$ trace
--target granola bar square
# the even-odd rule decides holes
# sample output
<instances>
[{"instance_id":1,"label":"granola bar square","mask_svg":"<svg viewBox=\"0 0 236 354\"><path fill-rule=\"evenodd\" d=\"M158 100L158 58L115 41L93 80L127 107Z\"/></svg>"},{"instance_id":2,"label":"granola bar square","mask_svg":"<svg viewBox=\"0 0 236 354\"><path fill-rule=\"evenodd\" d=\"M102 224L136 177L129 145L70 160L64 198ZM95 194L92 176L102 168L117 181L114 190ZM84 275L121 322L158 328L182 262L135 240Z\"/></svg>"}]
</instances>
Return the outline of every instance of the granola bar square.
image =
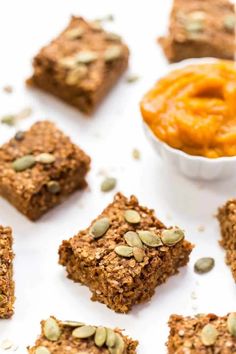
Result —
<instances>
[{"instance_id":1,"label":"granola bar square","mask_svg":"<svg viewBox=\"0 0 236 354\"><path fill-rule=\"evenodd\" d=\"M33 85L58 97L87 114L91 114L100 102L119 78L128 66L129 50L118 35L103 30L101 26L97 23L87 21L80 17L72 17L70 22L66 29L55 39L48 45L42 48L34 59L33 64L34 72L32 77L27 81L29 85Z\"/></svg>"},{"instance_id":2,"label":"granola bar square","mask_svg":"<svg viewBox=\"0 0 236 354\"><path fill-rule=\"evenodd\" d=\"M59 251L59 263L67 268L68 277L89 287L92 293L92 300L101 302L117 312L126 313L135 305L149 300L153 295L157 286L163 283L172 275L176 274L179 268L187 264L193 246L185 240L183 231L177 228L167 229L162 222L155 217L154 211L139 205L137 198L133 196L127 198L118 192L111 204L95 219L89 227L67 241L63 241Z\"/></svg>"},{"instance_id":3,"label":"granola bar square","mask_svg":"<svg viewBox=\"0 0 236 354\"><path fill-rule=\"evenodd\" d=\"M85 188L87 184L85 178L90 166L90 158L52 123L48 121L36 122L27 132L19 132L7 143L0 147L0 195L4 197L22 213L32 220L36 220L42 215L50 209L63 201L72 193L76 190Z\"/></svg>"}]
</instances>

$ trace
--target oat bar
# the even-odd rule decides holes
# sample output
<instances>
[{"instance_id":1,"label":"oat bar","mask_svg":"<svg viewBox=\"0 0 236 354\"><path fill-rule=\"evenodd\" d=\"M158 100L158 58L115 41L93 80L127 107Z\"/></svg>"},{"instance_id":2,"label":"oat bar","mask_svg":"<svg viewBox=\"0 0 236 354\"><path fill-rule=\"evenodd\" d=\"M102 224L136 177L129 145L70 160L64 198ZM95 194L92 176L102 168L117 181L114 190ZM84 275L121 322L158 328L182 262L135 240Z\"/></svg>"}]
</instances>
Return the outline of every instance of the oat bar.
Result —
<instances>
[{"instance_id":1,"label":"oat bar","mask_svg":"<svg viewBox=\"0 0 236 354\"><path fill-rule=\"evenodd\" d=\"M167 58L170 62L177 62L189 58L212 57L227 59L233 59L235 50L236 49L234 35L236 23L236 18L234 10L234 5L227 0L174 0L172 11L170 17L169 32L166 37L162 37L158 40L164 51Z\"/></svg>"},{"instance_id":2,"label":"oat bar","mask_svg":"<svg viewBox=\"0 0 236 354\"><path fill-rule=\"evenodd\" d=\"M92 300L99 301L115 311L123 313L129 312L134 305L150 300L154 293L157 286L163 283L172 275L176 274L179 268L187 264L193 246L185 240L183 231L177 228L167 229L155 216L153 210L140 206L135 196L127 198L118 192L111 204L93 221L89 227L67 241L63 241L59 251L59 263L67 268L68 277L89 287L92 293Z\"/></svg>"},{"instance_id":3,"label":"oat bar","mask_svg":"<svg viewBox=\"0 0 236 354\"><path fill-rule=\"evenodd\" d=\"M0 226L0 318L8 318L12 316L14 311L14 303L15 299L14 294L13 267L13 261L14 255L12 249L13 240L11 228L7 227Z\"/></svg>"},{"instance_id":4,"label":"oat bar","mask_svg":"<svg viewBox=\"0 0 236 354\"><path fill-rule=\"evenodd\" d=\"M236 199L231 199L223 206L219 210L217 216L220 224L221 232L222 239L221 239L220 243L226 251L226 262L231 268L232 273L236 282Z\"/></svg>"},{"instance_id":5,"label":"oat bar","mask_svg":"<svg viewBox=\"0 0 236 354\"><path fill-rule=\"evenodd\" d=\"M27 82L31 85L38 87L62 99L87 114L92 113L99 103L117 81L125 70L128 64L129 50L118 35L103 30L101 26L94 22L89 22L80 17L72 17L68 27L55 39L48 45L41 49L34 59L33 63L34 71L33 75Z\"/></svg>"},{"instance_id":6,"label":"oat bar","mask_svg":"<svg viewBox=\"0 0 236 354\"><path fill-rule=\"evenodd\" d=\"M172 315L169 320L170 333L167 344L168 350L168 354L231 354L236 353L236 313L231 313L226 316L220 317L213 314L209 314L207 315L203 314L192 317L185 317L178 315Z\"/></svg>"},{"instance_id":7,"label":"oat bar","mask_svg":"<svg viewBox=\"0 0 236 354\"><path fill-rule=\"evenodd\" d=\"M85 177L89 169L90 163L90 158L52 123L48 121L36 122L27 132L19 132L7 143L0 147L0 195L4 197L22 213L32 220L36 220L43 214L53 207L60 203L76 190L84 188L86 185Z\"/></svg>"}]
</instances>

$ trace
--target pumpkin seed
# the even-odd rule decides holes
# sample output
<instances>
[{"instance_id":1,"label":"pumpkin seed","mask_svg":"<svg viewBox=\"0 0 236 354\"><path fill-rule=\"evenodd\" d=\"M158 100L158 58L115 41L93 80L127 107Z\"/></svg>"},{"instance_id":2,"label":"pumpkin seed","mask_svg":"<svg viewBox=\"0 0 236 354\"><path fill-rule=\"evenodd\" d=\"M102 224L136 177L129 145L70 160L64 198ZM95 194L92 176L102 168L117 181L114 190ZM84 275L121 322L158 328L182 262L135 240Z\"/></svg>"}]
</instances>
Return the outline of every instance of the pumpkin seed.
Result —
<instances>
[{"instance_id":1,"label":"pumpkin seed","mask_svg":"<svg viewBox=\"0 0 236 354\"><path fill-rule=\"evenodd\" d=\"M141 220L140 214L135 210L126 210L124 214L124 217L127 222L132 224L136 224L140 222Z\"/></svg>"},{"instance_id":2,"label":"pumpkin seed","mask_svg":"<svg viewBox=\"0 0 236 354\"><path fill-rule=\"evenodd\" d=\"M77 63L88 64L94 61L98 58L98 54L96 52L90 51L80 51L75 57L75 59Z\"/></svg>"},{"instance_id":3,"label":"pumpkin seed","mask_svg":"<svg viewBox=\"0 0 236 354\"><path fill-rule=\"evenodd\" d=\"M124 257L129 258L133 256L133 251L132 247L128 246L120 245L121 246L116 246L114 250L115 251L117 255Z\"/></svg>"},{"instance_id":4,"label":"pumpkin seed","mask_svg":"<svg viewBox=\"0 0 236 354\"><path fill-rule=\"evenodd\" d=\"M126 80L127 83L133 83L139 80L139 76L135 74L131 74L133 75L129 75Z\"/></svg>"},{"instance_id":5,"label":"pumpkin seed","mask_svg":"<svg viewBox=\"0 0 236 354\"><path fill-rule=\"evenodd\" d=\"M73 321L64 321L60 322L61 324L61 325L70 327L74 327L76 328L82 326L86 325L85 324L81 322Z\"/></svg>"},{"instance_id":6,"label":"pumpkin seed","mask_svg":"<svg viewBox=\"0 0 236 354\"><path fill-rule=\"evenodd\" d=\"M75 28L74 28L68 31L67 30L65 34L68 39L73 39L71 40L81 38L84 33L85 32L83 28L79 27Z\"/></svg>"},{"instance_id":7,"label":"pumpkin seed","mask_svg":"<svg viewBox=\"0 0 236 354\"><path fill-rule=\"evenodd\" d=\"M123 354L125 349L125 344L123 339L120 335L116 333L116 338L115 345L114 347L110 347L108 348L110 353L111 354Z\"/></svg>"},{"instance_id":8,"label":"pumpkin seed","mask_svg":"<svg viewBox=\"0 0 236 354\"><path fill-rule=\"evenodd\" d=\"M35 157L35 161L43 164L50 164L54 162L55 162L55 156L53 154L47 153L42 153L40 154Z\"/></svg>"},{"instance_id":9,"label":"pumpkin seed","mask_svg":"<svg viewBox=\"0 0 236 354\"><path fill-rule=\"evenodd\" d=\"M106 346L109 347L113 347L115 346L116 338L116 334L112 329L108 328L105 330L107 331L106 342Z\"/></svg>"},{"instance_id":10,"label":"pumpkin seed","mask_svg":"<svg viewBox=\"0 0 236 354\"><path fill-rule=\"evenodd\" d=\"M99 347L102 347L106 341L107 334L106 329L107 328L101 327L97 327L94 340L95 344Z\"/></svg>"},{"instance_id":11,"label":"pumpkin seed","mask_svg":"<svg viewBox=\"0 0 236 354\"><path fill-rule=\"evenodd\" d=\"M179 242L184 239L184 234L183 230L177 228L173 228L171 229L167 229L162 231L161 239L164 245L170 246L174 246L175 245Z\"/></svg>"},{"instance_id":12,"label":"pumpkin seed","mask_svg":"<svg viewBox=\"0 0 236 354\"><path fill-rule=\"evenodd\" d=\"M73 337L81 339L88 338L95 334L96 328L94 326L90 326L84 325L86 326L79 327L73 330L72 335Z\"/></svg>"},{"instance_id":13,"label":"pumpkin seed","mask_svg":"<svg viewBox=\"0 0 236 354\"><path fill-rule=\"evenodd\" d=\"M54 194L58 194L61 190L61 188L59 182L51 180L52 181L47 182L47 189L50 193Z\"/></svg>"},{"instance_id":14,"label":"pumpkin seed","mask_svg":"<svg viewBox=\"0 0 236 354\"><path fill-rule=\"evenodd\" d=\"M59 326L56 320L51 317L47 320L46 320L43 326L43 332L46 338L51 341L57 341L59 338L61 334L61 331Z\"/></svg>"},{"instance_id":15,"label":"pumpkin seed","mask_svg":"<svg viewBox=\"0 0 236 354\"><path fill-rule=\"evenodd\" d=\"M194 265L194 270L196 273L203 274L208 272L212 270L215 264L215 260L213 258L209 257L204 257L197 260Z\"/></svg>"},{"instance_id":16,"label":"pumpkin seed","mask_svg":"<svg viewBox=\"0 0 236 354\"><path fill-rule=\"evenodd\" d=\"M66 77L66 83L69 85L75 85L79 83L80 81L86 77L88 72L88 67L87 69L86 65L80 64L79 65L74 68L74 69L69 71Z\"/></svg>"},{"instance_id":17,"label":"pumpkin seed","mask_svg":"<svg viewBox=\"0 0 236 354\"><path fill-rule=\"evenodd\" d=\"M116 184L116 179L112 177L109 177L104 179L101 185L101 191L106 192L110 191L115 188Z\"/></svg>"},{"instance_id":18,"label":"pumpkin seed","mask_svg":"<svg viewBox=\"0 0 236 354\"><path fill-rule=\"evenodd\" d=\"M224 21L224 25L225 29L229 31L230 32L234 32L236 27L236 16L234 15L227 15L226 17L225 15Z\"/></svg>"},{"instance_id":19,"label":"pumpkin seed","mask_svg":"<svg viewBox=\"0 0 236 354\"><path fill-rule=\"evenodd\" d=\"M133 255L136 261L138 262L142 262L145 256L145 253L143 249L138 247L133 247Z\"/></svg>"},{"instance_id":20,"label":"pumpkin seed","mask_svg":"<svg viewBox=\"0 0 236 354\"><path fill-rule=\"evenodd\" d=\"M71 69L76 67L77 63L76 59L74 58L76 57L63 57L65 58L61 58L58 62L58 64L62 66L67 69Z\"/></svg>"},{"instance_id":21,"label":"pumpkin seed","mask_svg":"<svg viewBox=\"0 0 236 354\"><path fill-rule=\"evenodd\" d=\"M92 30L97 31L102 31L103 29L103 28L100 21L98 20L93 20L95 21L90 21L90 25L92 29Z\"/></svg>"},{"instance_id":22,"label":"pumpkin seed","mask_svg":"<svg viewBox=\"0 0 236 354\"><path fill-rule=\"evenodd\" d=\"M202 32L204 28L203 23L202 21L189 19L185 24L185 28L187 32L194 33L198 33Z\"/></svg>"},{"instance_id":23,"label":"pumpkin seed","mask_svg":"<svg viewBox=\"0 0 236 354\"><path fill-rule=\"evenodd\" d=\"M206 18L206 13L203 11L192 11L194 12L190 12L188 15L188 19L189 18L193 21L204 21Z\"/></svg>"},{"instance_id":24,"label":"pumpkin seed","mask_svg":"<svg viewBox=\"0 0 236 354\"><path fill-rule=\"evenodd\" d=\"M23 109L18 113L17 113L15 117L16 121L21 120L22 120L29 117L32 113L32 108L30 107L26 107Z\"/></svg>"},{"instance_id":25,"label":"pumpkin seed","mask_svg":"<svg viewBox=\"0 0 236 354\"><path fill-rule=\"evenodd\" d=\"M132 231L127 231L129 232L126 232L124 236L125 240L129 246L133 247L137 247L142 248L143 245L141 240L136 232Z\"/></svg>"},{"instance_id":26,"label":"pumpkin seed","mask_svg":"<svg viewBox=\"0 0 236 354\"><path fill-rule=\"evenodd\" d=\"M163 245L161 239L153 232L145 230L139 230L137 232L142 242L146 245L150 247L158 247Z\"/></svg>"},{"instance_id":27,"label":"pumpkin seed","mask_svg":"<svg viewBox=\"0 0 236 354\"><path fill-rule=\"evenodd\" d=\"M35 157L32 155L26 155L22 157L15 160L12 164L13 169L17 172L20 172L32 167L35 165Z\"/></svg>"},{"instance_id":28,"label":"pumpkin seed","mask_svg":"<svg viewBox=\"0 0 236 354\"><path fill-rule=\"evenodd\" d=\"M108 62L115 60L121 57L122 53L122 49L121 46L112 46L108 47L105 51L104 56L105 61Z\"/></svg>"},{"instance_id":29,"label":"pumpkin seed","mask_svg":"<svg viewBox=\"0 0 236 354\"><path fill-rule=\"evenodd\" d=\"M107 231L110 225L110 222L108 218L106 217L99 219L96 221L95 221L90 230L90 233L95 239L98 238L102 237Z\"/></svg>"},{"instance_id":30,"label":"pumpkin seed","mask_svg":"<svg viewBox=\"0 0 236 354\"><path fill-rule=\"evenodd\" d=\"M1 118L1 123L11 126L13 126L15 123L15 115L6 115Z\"/></svg>"},{"instance_id":31,"label":"pumpkin seed","mask_svg":"<svg viewBox=\"0 0 236 354\"><path fill-rule=\"evenodd\" d=\"M34 354L51 354L51 352L47 348L43 346L40 346L36 348L34 352Z\"/></svg>"},{"instance_id":32,"label":"pumpkin seed","mask_svg":"<svg viewBox=\"0 0 236 354\"><path fill-rule=\"evenodd\" d=\"M15 135L14 139L15 137L15 140L20 141L22 141L24 138L24 134L26 134L22 131L18 131Z\"/></svg>"},{"instance_id":33,"label":"pumpkin seed","mask_svg":"<svg viewBox=\"0 0 236 354\"><path fill-rule=\"evenodd\" d=\"M95 19L94 21L99 22L114 21L114 15L110 14L109 14L107 15L106 15L100 18Z\"/></svg>"},{"instance_id":34,"label":"pumpkin seed","mask_svg":"<svg viewBox=\"0 0 236 354\"><path fill-rule=\"evenodd\" d=\"M204 326L201 332L201 339L202 343L206 346L209 346L214 345L217 339L218 335L219 334L217 330L213 325L209 324L208 324Z\"/></svg>"},{"instance_id":35,"label":"pumpkin seed","mask_svg":"<svg viewBox=\"0 0 236 354\"><path fill-rule=\"evenodd\" d=\"M121 36L118 35L112 32L106 32L105 34L105 38L110 41L121 41Z\"/></svg>"},{"instance_id":36,"label":"pumpkin seed","mask_svg":"<svg viewBox=\"0 0 236 354\"><path fill-rule=\"evenodd\" d=\"M139 160L141 158L141 154L139 150L135 148L135 150L134 148L132 152L132 156L135 160Z\"/></svg>"},{"instance_id":37,"label":"pumpkin seed","mask_svg":"<svg viewBox=\"0 0 236 354\"><path fill-rule=\"evenodd\" d=\"M228 330L232 336L236 337L236 313L230 313L227 320L227 324Z\"/></svg>"}]
</instances>

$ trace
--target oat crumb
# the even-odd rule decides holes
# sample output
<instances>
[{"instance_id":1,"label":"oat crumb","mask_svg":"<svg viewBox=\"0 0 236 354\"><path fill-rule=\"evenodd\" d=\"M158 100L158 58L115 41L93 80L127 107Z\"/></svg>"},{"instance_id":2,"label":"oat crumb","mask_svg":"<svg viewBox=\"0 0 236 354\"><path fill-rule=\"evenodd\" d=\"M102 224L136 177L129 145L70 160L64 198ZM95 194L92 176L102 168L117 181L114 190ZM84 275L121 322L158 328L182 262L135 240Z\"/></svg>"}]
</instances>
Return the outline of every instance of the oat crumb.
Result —
<instances>
[{"instance_id":1,"label":"oat crumb","mask_svg":"<svg viewBox=\"0 0 236 354\"><path fill-rule=\"evenodd\" d=\"M6 93L11 94L13 91L13 87L9 85L7 85L3 87L3 91Z\"/></svg>"}]
</instances>

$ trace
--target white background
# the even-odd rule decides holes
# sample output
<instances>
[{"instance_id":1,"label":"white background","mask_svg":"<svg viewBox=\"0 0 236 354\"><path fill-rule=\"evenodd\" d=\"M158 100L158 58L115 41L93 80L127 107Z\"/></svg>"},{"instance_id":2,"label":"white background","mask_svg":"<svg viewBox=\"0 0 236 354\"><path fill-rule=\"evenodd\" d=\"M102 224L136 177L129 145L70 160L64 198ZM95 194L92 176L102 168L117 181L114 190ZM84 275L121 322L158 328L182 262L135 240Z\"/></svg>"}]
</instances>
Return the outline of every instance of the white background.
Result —
<instances>
[{"instance_id":1,"label":"white background","mask_svg":"<svg viewBox=\"0 0 236 354\"><path fill-rule=\"evenodd\" d=\"M4 200L0 199L0 224L12 226L14 232L16 257L14 262L16 290L15 316L10 320L0 320L0 342L8 338L19 346L18 353L26 353L25 346L33 344L40 330L39 321L53 314L60 319L71 319L126 329L126 333L140 341L138 353L153 354L166 353L165 344L168 333L167 320L171 313L190 315L199 312L214 312L222 314L235 310L236 295L234 282L229 269L224 262L224 253L218 244L220 236L217 222L214 215L218 207L229 198L236 195L236 180L217 182L194 182L168 171L152 150L143 133L138 105L141 97L159 77L170 69L156 41L156 37L165 32L170 2L157 0L128 1L102 0L0 0L0 88L9 83L14 86L14 93L10 95L0 92L0 114L15 113L27 106L33 107L33 115L14 129L0 125L0 143L4 142L19 129L27 128L35 121L47 118L55 122L92 157L92 169L88 176L89 188L81 193L76 193L62 205L56 208L35 223L29 221ZM118 189L127 195L136 194L141 203L155 209L158 217L168 225L178 225L186 230L187 238L196 244L189 265L157 290L150 303L135 307L129 315L116 314L101 304L91 302L89 290L67 279L64 269L57 264L58 259L57 250L62 240L70 237L83 228L112 200L113 192L104 195L99 190L102 179L101 172L118 178ZM125 75L92 118L85 118L76 110L48 95L25 87L24 80L31 74L31 59L39 49L64 28L71 14L79 14L91 19L113 13L116 21L107 27L123 35L131 50L130 72L140 75L140 80L133 84L127 84ZM212 272L203 276L196 275L193 271L194 260L202 256L213 256L216 260L216 266ZM140 161L133 161L131 152L134 147L140 149L142 156ZM205 232L199 232L200 225L205 227ZM198 299L193 299L195 293Z\"/></svg>"}]
</instances>

